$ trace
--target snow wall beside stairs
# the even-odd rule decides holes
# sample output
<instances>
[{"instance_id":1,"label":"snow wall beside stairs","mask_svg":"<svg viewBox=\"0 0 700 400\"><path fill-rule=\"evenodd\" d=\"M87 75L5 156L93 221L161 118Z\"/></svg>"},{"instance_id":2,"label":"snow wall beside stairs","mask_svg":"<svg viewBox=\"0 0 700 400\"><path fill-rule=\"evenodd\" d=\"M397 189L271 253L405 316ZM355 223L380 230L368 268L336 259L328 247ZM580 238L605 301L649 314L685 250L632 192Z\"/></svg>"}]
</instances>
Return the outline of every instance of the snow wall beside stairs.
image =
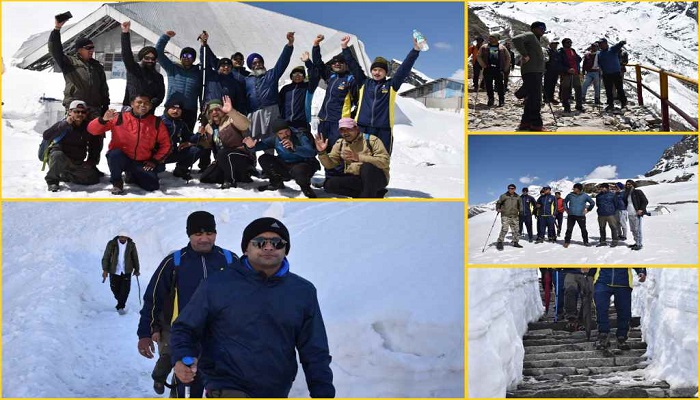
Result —
<instances>
[{"instance_id":1,"label":"snow wall beside stairs","mask_svg":"<svg viewBox=\"0 0 700 400\"><path fill-rule=\"evenodd\" d=\"M528 323L538 319L544 311L538 285L537 268L521 269L489 269L468 269L468 397L505 397L507 388L514 387L521 381L524 352L522 338L527 330Z\"/></svg>"}]
</instances>

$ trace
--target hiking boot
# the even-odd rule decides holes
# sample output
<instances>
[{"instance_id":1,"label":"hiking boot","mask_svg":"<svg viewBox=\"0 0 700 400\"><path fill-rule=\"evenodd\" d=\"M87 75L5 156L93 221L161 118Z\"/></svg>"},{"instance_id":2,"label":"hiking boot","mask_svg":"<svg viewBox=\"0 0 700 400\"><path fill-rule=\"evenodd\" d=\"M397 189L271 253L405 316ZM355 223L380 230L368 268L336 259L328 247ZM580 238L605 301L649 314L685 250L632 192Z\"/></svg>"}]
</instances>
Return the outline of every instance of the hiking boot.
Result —
<instances>
[{"instance_id":1,"label":"hiking boot","mask_svg":"<svg viewBox=\"0 0 700 400\"><path fill-rule=\"evenodd\" d=\"M570 113L571 111L570 105L564 105L564 112L566 113Z\"/></svg>"},{"instance_id":2,"label":"hiking boot","mask_svg":"<svg viewBox=\"0 0 700 400\"><path fill-rule=\"evenodd\" d=\"M535 132L547 132L550 131L542 126L535 127L537 126L531 126L529 130Z\"/></svg>"},{"instance_id":3,"label":"hiking boot","mask_svg":"<svg viewBox=\"0 0 700 400\"><path fill-rule=\"evenodd\" d=\"M306 186L301 188L302 193L308 198L316 198L318 197L314 191L310 186Z\"/></svg>"},{"instance_id":4,"label":"hiking boot","mask_svg":"<svg viewBox=\"0 0 700 400\"><path fill-rule=\"evenodd\" d=\"M596 342L596 350L604 350L608 349L609 346L608 335L607 333L598 333L598 338Z\"/></svg>"},{"instance_id":5,"label":"hiking boot","mask_svg":"<svg viewBox=\"0 0 700 400\"><path fill-rule=\"evenodd\" d=\"M163 382L154 381L153 388L156 393L160 395L164 394L165 386Z\"/></svg>"},{"instance_id":6,"label":"hiking boot","mask_svg":"<svg viewBox=\"0 0 700 400\"><path fill-rule=\"evenodd\" d=\"M529 237L528 240L529 243L532 243L533 242L533 238L531 237Z\"/></svg>"},{"instance_id":7,"label":"hiking boot","mask_svg":"<svg viewBox=\"0 0 700 400\"><path fill-rule=\"evenodd\" d=\"M618 242L616 241L612 241L610 245L611 248L617 247L618 246Z\"/></svg>"},{"instance_id":8,"label":"hiking boot","mask_svg":"<svg viewBox=\"0 0 700 400\"><path fill-rule=\"evenodd\" d=\"M377 198L384 198L388 192L388 191L385 187L384 189L380 189L377 193Z\"/></svg>"},{"instance_id":9,"label":"hiking boot","mask_svg":"<svg viewBox=\"0 0 700 400\"><path fill-rule=\"evenodd\" d=\"M180 169L176 168L173 172L173 176L184 179L184 180L188 181L192 179L191 175L187 169Z\"/></svg>"},{"instance_id":10,"label":"hiking boot","mask_svg":"<svg viewBox=\"0 0 700 400\"><path fill-rule=\"evenodd\" d=\"M544 239L542 238L537 238L535 242L535 244L543 243L544 241Z\"/></svg>"},{"instance_id":11,"label":"hiking boot","mask_svg":"<svg viewBox=\"0 0 700 400\"><path fill-rule=\"evenodd\" d=\"M565 242L563 246L564 248L568 248L570 244L570 243Z\"/></svg>"},{"instance_id":12,"label":"hiking boot","mask_svg":"<svg viewBox=\"0 0 700 400\"><path fill-rule=\"evenodd\" d=\"M526 131L530 130L530 125L526 123L521 123L516 130L519 131Z\"/></svg>"},{"instance_id":13,"label":"hiking boot","mask_svg":"<svg viewBox=\"0 0 700 400\"><path fill-rule=\"evenodd\" d=\"M625 241L627 240L626 236L622 236L620 237L619 238L620 241Z\"/></svg>"},{"instance_id":14,"label":"hiking boot","mask_svg":"<svg viewBox=\"0 0 700 400\"><path fill-rule=\"evenodd\" d=\"M548 242L556 243L556 238L554 237L550 237L549 239L548 237Z\"/></svg>"},{"instance_id":15,"label":"hiking boot","mask_svg":"<svg viewBox=\"0 0 700 400\"><path fill-rule=\"evenodd\" d=\"M487 106L492 106L494 105L494 101L493 99L489 99L487 103Z\"/></svg>"},{"instance_id":16,"label":"hiking boot","mask_svg":"<svg viewBox=\"0 0 700 400\"><path fill-rule=\"evenodd\" d=\"M221 186L220 189L224 189L235 188L237 187L237 185L235 181L224 181Z\"/></svg>"},{"instance_id":17,"label":"hiking boot","mask_svg":"<svg viewBox=\"0 0 700 400\"><path fill-rule=\"evenodd\" d=\"M113 182L113 186L111 190L111 194L114 195L124 195L125 193L125 191L123 187L123 182L119 181L114 183Z\"/></svg>"},{"instance_id":18,"label":"hiking boot","mask_svg":"<svg viewBox=\"0 0 700 400\"><path fill-rule=\"evenodd\" d=\"M502 250L504 249L503 242L500 242L500 241L496 243L496 246L497 250Z\"/></svg>"},{"instance_id":19,"label":"hiking boot","mask_svg":"<svg viewBox=\"0 0 700 400\"><path fill-rule=\"evenodd\" d=\"M605 242L600 242L595 246L598 247L602 247L607 246L607 243Z\"/></svg>"},{"instance_id":20,"label":"hiking boot","mask_svg":"<svg viewBox=\"0 0 700 400\"><path fill-rule=\"evenodd\" d=\"M570 320L566 325L566 330L570 332L576 332L578 329L579 325L577 321L575 320Z\"/></svg>"},{"instance_id":21,"label":"hiking boot","mask_svg":"<svg viewBox=\"0 0 700 400\"><path fill-rule=\"evenodd\" d=\"M583 244L585 247L590 247L590 243L586 241L584 241Z\"/></svg>"},{"instance_id":22,"label":"hiking boot","mask_svg":"<svg viewBox=\"0 0 700 400\"><path fill-rule=\"evenodd\" d=\"M636 244L629 248L632 250L636 250L635 251L643 249L642 248L642 246L636 245Z\"/></svg>"},{"instance_id":23,"label":"hiking boot","mask_svg":"<svg viewBox=\"0 0 700 400\"><path fill-rule=\"evenodd\" d=\"M523 248L523 246L516 242L514 244L513 242L513 247L518 248Z\"/></svg>"},{"instance_id":24,"label":"hiking boot","mask_svg":"<svg viewBox=\"0 0 700 400\"><path fill-rule=\"evenodd\" d=\"M626 342L627 338L625 337L617 337L617 346L619 350L630 350L630 345L627 343Z\"/></svg>"},{"instance_id":25,"label":"hiking boot","mask_svg":"<svg viewBox=\"0 0 700 400\"><path fill-rule=\"evenodd\" d=\"M614 107L613 105L609 105L605 107L605 111L608 112L610 112L614 111Z\"/></svg>"},{"instance_id":26,"label":"hiking boot","mask_svg":"<svg viewBox=\"0 0 700 400\"><path fill-rule=\"evenodd\" d=\"M53 192L58 192L60 189L59 185L54 183L50 184L48 184L48 191Z\"/></svg>"},{"instance_id":27,"label":"hiking boot","mask_svg":"<svg viewBox=\"0 0 700 400\"><path fill-rule=\"evenodd\" d=\"M582 105L578 105L574 108L578 111L581 112L585 112L585 110Z\"/></svg>"},{"instance_id":28,"label":"hiking boot","mask_svg":"<svg viewBox=\"0 0 700 400\"><path fill-rule=\"evenodd\" d=\"M117 309L117 311L120 315L124 315L128 312L123 308L119 308L121 309Z\"/></svg>"},{"instance_id":29,"label":"hiking boot","mask_svg":"<svg viewBox=\"0 0 700 400\"><path fill-rule=\"evenodd\" d=\"M277 182L271 183L273 182L269 183L270 184L260 186L256 189L259 191L274 191L279 190L285 188L285 186L283 182Z\"/></svg>"}]
</instances>

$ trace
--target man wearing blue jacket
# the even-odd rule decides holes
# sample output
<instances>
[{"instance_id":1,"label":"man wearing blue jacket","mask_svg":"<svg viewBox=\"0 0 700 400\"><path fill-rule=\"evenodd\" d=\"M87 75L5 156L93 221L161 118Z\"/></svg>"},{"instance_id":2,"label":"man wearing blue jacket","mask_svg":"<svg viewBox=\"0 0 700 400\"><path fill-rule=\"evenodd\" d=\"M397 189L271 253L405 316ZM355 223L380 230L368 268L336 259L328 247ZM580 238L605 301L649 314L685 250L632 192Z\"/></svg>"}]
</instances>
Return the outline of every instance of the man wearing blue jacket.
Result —
<instances>
[{"instance_id":1,"label":"man wearing blue jacket","mask_svg":"<svg viewBox=\"0 0 700 400\"><path fill-rule=\"evenodd\" d=\"M611 229L612 241L610 245L612 247L617 247L619 238L618 235L618 228L616 216L616 197L613 193L609 191L609 186L606 182L599 185L599 192L596 198L596 203L598 215L598 221L600 233L600 239L597 247L607 246L606 237L606 227L609 223Z\"/></svg>"},{"instance_id":2,"label":"man wearing blue jacket","mask_svg":"<svg viewBox=\"0 0 700 400\"><path fill-rule=\"evenodd\" d=\"M613 85L616 89L621 103L621 108L625 108L627 103L626 95L624 91L619 54L622 48L627 43L623 40L613 46L609 47L607 39L603 38L599 40L598 64L602 72L602 77L605 89L607 106L604 111L612 111L614 107Z\"/></svg>"},{"instance_id":3,"label":"man wearing blue jacket","mask_svg":"<svg viewBox=\"0 0 700 400\"><path fill-rule=\"evenodd\" d=\"M625 187L622 183L618 182L613 186L611 188L612 192L616 195L616 218L619 226L618 232L619 240L624 241L626 240L627 232L628 214L624 200L624 189Z\"/></svg>"},{"instance_id":4,"label":"man wearing blue jacket","mask_svg":"<svg viewBox=\"0 0 700 400\"><path fill-rule=\"evenodd\" d=\"M280 118L272 122L271 126L276 135L262 140L257 140L247 137L242 140L244 144L255 151L275 149L278 155L263 154L258 161L264 172L270 178L270 183L259 187L258 191L273 190L285 189L284 180L293 179L300 186L302 193L309 198L316 198L317 196L311 187L311 178L320 167L319 163L316 159L316 150L310 139L309 135L292 127L289 121Z\"/></svg>"},{"instance_id":5,"label":"man wearing blue jacket","mask_svg":"<svg viewBox=\"0 0 700 400\"><path fill-rule=\"evenodd\" d=\"M298 66L294 68L290 74L291 83L284 86L280 89L279 96L280 113L282 118L289 121L289 125L295 128L304 130L310 134L311 130L310 124L311 120L311 106L314 93L318 85L320 78L317 69L310 60L310 53L304 52L301 57L301 61L305 63L305 66ZM309 79L306 81L306 69L308 69Z\"/></svg>"},{"instance_id":6,"label":"man wearing blue jacket","mask_svg":"<svg viewBox=\"0 0 700 400\"><path fill-rule=\"evenodd\" d=\"M390 156L392 152L395 98L400 87L409 74L420 53L420 49L414 37L413 42L413 48L406 57L391 78L386 79L390 71L389 62L381 57L376 57L371 65L369 78L356 63L348 64L351 72L358 79L359 87L359 102L357 114L355 118L361 133L365 133L376 136L380 139Z\"/></svg>"},{"instance_id":7,"label":"man wearing blue jacket","mask_svg":"<svg viewBox=\"0 0 700 400\"><path fill-rule=\"evenodd\" d=\"M523 188L521 196L522 208L519 217L519 231L522 235L524 233L523 228L523 223L527 229L528 235L528 241L531 242L533 241L532 222L532 218L534 215L536 208L536 201L533 197L529 195L529 188Z\"/></svg>"},{"instance_id":8,"label":"man wearing blue jacket","mask_svg":"<svg viewBox=\"0 0 700 400\"><path fill-rule=\"evenodd\" d=\"M171 150L163 163L158 165L157 172L164 172L167 163L176 163L173 175L188 181L192 179L190 172L192 165L199 159L202 150L196 145L199 137L198 135L193 133L182 119L184 102L180 95L173 95L165 104L165 113L161 116L162 122L166 127L170 136L171 146Z\"/></svg>"},{"instance_id":9,"label":"man wearing blue jacket","mask_svg":"<svg viewBox=\"0 0 700 400\"><path fill-rule=\"evenodd\" d=\"M614 295L617 314L617 328L616 333L618 350L629 350L630 346L626 343L631 317L631 296L633 283L632 268L595 268L590 271L594 277L594 298L597 314L598 338L595 349L604 350L609 347L608 338L610 331L608 311L610 306L610 297ZM634 268L638 275L639 283L646 281L646 268Z\"/></svg>"},{"instance_id":10,"label":"man wearing blue jacket","mask_svg":"<svg viewBox=\"0 0 700 400\"><path fill-rule=\"evenodd\" d=\"M243 232L241 246L245 256L228 271L202 283L173 326L171 344L175 375L184 383L192 382L197 376L202 375L208 396L216 398L250 397L283 398L288 396L298 369L296 353L303 368L310 397L335 397L327 337L314 285L290 271L290 264L286 257L290 249L289 230L278 219L266 217L251 222ZM191 366L185 365L182 360L187 357L193 357Z\"/></svg>"},{"instance_id":11,"label":"man wearing blue jacket","mask_svg":"<svg viewBox=\"0 0 700 400\"><path fill-rule=\"evenodd\" d=\"M583 185L579 183L575 183L572 193L569 193L564 200L564 208L567 215L567 228L565 234L565 238L564 247L567 248L570 243L574 227L577 223L581 231L584 246L589 246L588 233L586 227L586 214L594 209L595 204L589 195L583 192Z\"/></svg>"},{"instance_id":12,"label":"man wearing blue jacket","mask_svg":"<svg viewBox=\"0 0 700 400\"><path fill-rule=\"evenodd\" d=\"M158 343L158 348L160 355L152 374L154 381L154 390L159 394L164 393L164 385L172 365L170 357L170 334L171 324L187 305L200 282L206 281L209 276L225 269L239 264L238 256L215 245L216 237L216 225L214 215L204 211L195 211L188 216L186 229L189 240L189 245L165 257L152 276L143 298L144 302L137 332L139 337L138 346L139 353L146 358L153 358L155 349L154 342ZM187 382L191 387L191 397L203 397L203 387L198 378L194 383ZM184 397L184 385L179 383L176 388L178 397Z\"/></svg>"},{"instance_id":13,"label":"man wearing blue jacket","mask_svg":"<svg viewBox=\"0 0 700 400\"><path fill-rule=\"evenodd\" d=\"M539 217L538 222L538 236L535 242L536 244L544 242L544 236L547 230L548 232L548 241L552 242L556 242L556 237L555 220L557 213L557 202L555 196L551 195L551 186L546 186L543 188L544 192L537 200L537 205Z\"/></svg>"}]
</instances>

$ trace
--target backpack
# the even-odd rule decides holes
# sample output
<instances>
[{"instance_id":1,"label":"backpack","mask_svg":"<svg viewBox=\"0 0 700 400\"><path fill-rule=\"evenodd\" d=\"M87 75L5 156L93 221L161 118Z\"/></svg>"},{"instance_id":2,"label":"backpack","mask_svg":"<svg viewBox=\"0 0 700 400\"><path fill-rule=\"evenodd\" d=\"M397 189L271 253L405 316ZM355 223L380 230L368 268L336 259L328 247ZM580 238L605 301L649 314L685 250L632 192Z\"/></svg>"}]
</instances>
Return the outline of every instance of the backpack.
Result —
<instances>
[{"instance_id":1,"label":"backpack","mask_svg":"<svg viewBox=\"0 0 700 400\"><path fill-rule=\"evenodd\" d=\"M50 150L62 140L67 134L69 130L66 130L53 139L43 139L39 147L38 151L38 155L39 161L42 161L42 170L43 172L48 161L48 157Z\"/></svg>"}]
</instances>

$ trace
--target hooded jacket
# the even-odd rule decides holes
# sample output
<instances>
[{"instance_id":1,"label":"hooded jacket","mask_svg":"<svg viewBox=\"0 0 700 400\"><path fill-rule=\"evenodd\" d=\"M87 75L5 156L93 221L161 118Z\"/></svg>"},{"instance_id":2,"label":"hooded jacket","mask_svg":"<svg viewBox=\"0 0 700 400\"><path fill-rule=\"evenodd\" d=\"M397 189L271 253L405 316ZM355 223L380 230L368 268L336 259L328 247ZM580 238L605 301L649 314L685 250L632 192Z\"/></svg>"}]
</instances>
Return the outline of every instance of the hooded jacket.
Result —
<instances>
[{"instance_id":1,"label":"hooded jacket","mask_svg":"<svg viewBox=\"0 0 700 400\"><path fill-rule=\"evenodd\" d=\"M111 274L115 274L118 261L119 251L118 240L119 236L116 236L108 242L103 255L102 262L102 267L103 271L106 271ZM126 274L130 274L134 272L139 272L140 268L137 250L135 244L131 238L127 238L127 240L124 257L124 271Z\"/></svg>"},{"instance_id":2,"label":"hooded jacket","mask_svg":"<svg viewBox=\"0 0 700 400\"><path fill-rule=\"evenodd\" d=\"M206 141L213 147L215 155L220 150L225 148L230 149L236 149L252 156L243 143L243 132L248 129L250 122L246 117L233 108L220 122L217 126L212 121L205 127Z\"/></svg>"},{"instance_id":3,"label":"hooded jacket","mask_svg":"<svg viewBox=\"0 0 700 400\"><path fill-rule=\"evenodd\" d=\"M100 117L93 119L88 125L88 132L93 135L101 135L110 130L112 134L108 149L120 149L129 158L135 161L154 161L158 163L163 162L169 152L171 147L169 134L165 125L161 122L156 130L156 116L149 114L137 118L132 112L124 112L117 115L109 121L105 121ZM121 123L118 122L121 117Z\"/></svg>"},{"instance_id":4,"label":"hooded jacket","mask_svg":"<svg viewBox=\"0 0 700 400\"><path fill-rule=\"evenodd\" d=\"M289 263L285 257L281 268L275 275L268 277L253 270L245 256L232 269L217 275L217 279L204 280L173 325L171 333L172 364L184 357L199 355L198 370L202 372L206 390L230 389L243 391L251 397L282 398L287 397L297 373L297 350L311 397L335 397L335 391L332 381L331 360L326 333L315 288L310 282L289 271Z\"/></svg>"}]
</instances>

